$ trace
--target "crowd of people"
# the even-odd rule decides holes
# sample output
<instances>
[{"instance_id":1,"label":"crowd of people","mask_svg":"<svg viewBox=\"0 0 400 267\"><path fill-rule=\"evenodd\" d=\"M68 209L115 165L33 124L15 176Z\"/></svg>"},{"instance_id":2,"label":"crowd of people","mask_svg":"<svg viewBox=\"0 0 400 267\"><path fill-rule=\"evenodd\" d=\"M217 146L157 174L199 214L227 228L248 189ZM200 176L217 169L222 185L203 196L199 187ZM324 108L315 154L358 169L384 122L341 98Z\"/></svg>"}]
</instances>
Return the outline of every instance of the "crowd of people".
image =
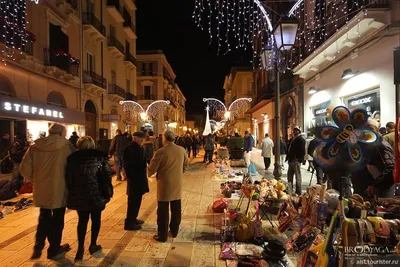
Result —
<instances>
[{"instance_id":1,"label":"crowd of people","mask_svg":"<svg viewBox=\"0 0 400 267\"><path fill-rule=\"evenodd\" d=\"M85 238L90 217L91 223L91 237L88 251L92 255L102 250L97 240L101 226L101 215L107 204L113 196L112 173L109 159L113 157L118 180L127 180L127 212L124 227L126 231L133 231L141 229L144 222L138 218L143 195L149 192L148 177L155 175L157 182L157 198L158 202L157 217L158 230L153 239L164 243L168 236L168 228L173 237L177 237L181 220L181 205L183 181L183 174L188 166L188 158L192 150L194 158L197 154L199 141L196 136L184 135L185 147L177 145L179 139L172 132L168 131L155 137L153 132L142 131L136 132L132 135L117 130L107 153L96 148L95 140L88 136L79 137L75 131L67 140L65 126L54 124L48 129L49 135L37 139L32 145L17 136L13 143L9 142L9 135L4 135L0 141L2 156L11 155L14 170L20 177L11 180L26 181L33 184L33 199L35 206L40 208L40 212L35 239L32 259L39 259L45 246L46 238L50 245L47 250L47 259L57 260L63 257L70 249L69 244L61 244L66 208L77 211L78 217L77 233L78 237L78 249L75 256L75 261L82 261L85 249ZM171 209L171 218L168 217Z\"/></svg>"}]
</instances>

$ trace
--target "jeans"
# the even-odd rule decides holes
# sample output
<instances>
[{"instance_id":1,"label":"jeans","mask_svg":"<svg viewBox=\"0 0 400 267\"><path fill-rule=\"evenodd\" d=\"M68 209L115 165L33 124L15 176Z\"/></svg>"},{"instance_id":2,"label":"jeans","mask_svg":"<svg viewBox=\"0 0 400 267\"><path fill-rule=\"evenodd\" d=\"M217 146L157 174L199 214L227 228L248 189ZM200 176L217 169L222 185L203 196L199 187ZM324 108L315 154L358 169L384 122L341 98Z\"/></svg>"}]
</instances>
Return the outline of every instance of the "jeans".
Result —
<instances>
[{"instance_id":1,"label":"jeans","mask_svg":"<svg viewBox=\"0 0 400 267\"><path fill-rule=\"evenodd\" d=\"M36 238L34 248L36 250L43 250L45 243L46 237L50 245L48 249L48 257L54 257L59 253L61 240L62 240L62 233L64 226L64 217L66 208L51 209L47 209L41 208L37 227Z\"/></svg>"},{"instance_id":2,"label":"jeans","mask_svg":"<svg viewBox=\"0 0 400 267\"><path fill-rule=\"evenodd\" d=\"M158 235L161 240L167 240L168 232L168 223L171 232L174 237L178 234L181 221L181 200L175 200L170 202L166 201L158 201L157 215ZM171 209L171 220L169 220L169 205Z\"/></svg>"},{"instance_id":3,"label":"jeans","mask_svg":"<svg viewBox=\"0 0 400 267\"><path fill-rule=\"evenodd\" d=\"M120 180L122 179L121 175L121 171L123 167L123 157L121 156L114 156L114 158L116 169L117 179Z\"/></svg>"},{"instance_id":4,"label":"jeans","mask_svg":"<svg viewBox=\"0 0 400 267\"><path fill-rule=\"evenodd\" d=\"M313 168L316 174L317 182L317 184L322 184L326 182L326 180L324 178L324 173L322 167L317 164L316 161L313 161Z\"/></svg>"},{"instance_id":5,"label":"jeans","mask_svg":"<svg viewBox=\"0 0 400 267\"><path fill-rule=\"evenodd\" d=\"M85 238L87 230L87 225L90 217L92 223L91 230L91 241L90 245L97 245L97 239L99 234L101 223L101 212L103 212L99 209L100 210L82 211L78 211L77 210L79 219L77 228L78 236L78 249L84 250L84 246Z\"/></svg>"},{"instance_id":6,"label":"jeans","mask_svg":"<svg viewBox=\"0 0 400 267\"><path fill-rule=\"evenodd\" d=\"M288 193L291 194L293 193L293 177L295 174L296 180L295 193L299 195L301 195L302 191L301 187L302 185L302 179L300 167L301 163L296 159L294 159L289 161L289 166L287 175L288 183Z\"/></svg>"},{"instance_id":7,"label":"jeans","mask_svg":"<svg viewBox=\"0 0 400 267\"><path fill-rule=\"evenodd\" d=\"M280 164L283 168L285 160L286 156L287 155L280 155Z\"/></svg>"},{"instance_id":8,"label":"jeans","mask_svg":"<svg viewBox=\"0 0 400 267\"><path fill-rule=\"evenodd\" d=\"M271 158L264 157L265 170L269 170L268 169L270 166L271 162Z\"/></svg>"},{"instance_id":9,"label":"jeans","mask_svg":"<svg viewBox=\"0 0 400 267\"><path fill-rule=\"evenodd\" d=\"M138 192L132 190L130 190L134 192L129 192L128 197L127 212L127 216L125 220L125 225L131 224L135 224L136 220L138 216L142 200L142 194Z\"/></svg>"},{"instance_id":10,"label":"jeans","mask_svg":"<svg viewBox=\"0 0 400 267\"><path fill-rule=\"evenodd\" d=\"M197 156L197 145L193 145L192 148L194 158L195 157Z\"/></svg>"}]
</instances>

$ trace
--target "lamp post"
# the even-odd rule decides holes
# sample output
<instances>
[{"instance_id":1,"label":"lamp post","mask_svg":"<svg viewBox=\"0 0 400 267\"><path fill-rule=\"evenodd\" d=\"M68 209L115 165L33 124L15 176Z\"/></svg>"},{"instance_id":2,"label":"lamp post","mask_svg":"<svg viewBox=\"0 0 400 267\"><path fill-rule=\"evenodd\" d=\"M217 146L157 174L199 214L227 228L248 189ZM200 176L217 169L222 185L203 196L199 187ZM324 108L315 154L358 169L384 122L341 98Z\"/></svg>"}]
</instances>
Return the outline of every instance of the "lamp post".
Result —
<instances>
[{"instance_id":1,"label":"lamp post","mask_svg":"<svg viewBox=\"0 0 400 267\"><path fill-rule=\"evenodd\" d=\"M282 17L273 31L275 42L275 47L265 47L260 54L263 66L266 71L272 71L276 73L275 105L275 133L274 137L275 153L275 161L273 174L275 179L279 180L282 174L280 160L280 74L285 72L287 68L287 52L292 48L295 43L298 26L298 21L292 18L286 17ZM282 67L282 62L284 63Z\"/></svg>"}]
</instances>

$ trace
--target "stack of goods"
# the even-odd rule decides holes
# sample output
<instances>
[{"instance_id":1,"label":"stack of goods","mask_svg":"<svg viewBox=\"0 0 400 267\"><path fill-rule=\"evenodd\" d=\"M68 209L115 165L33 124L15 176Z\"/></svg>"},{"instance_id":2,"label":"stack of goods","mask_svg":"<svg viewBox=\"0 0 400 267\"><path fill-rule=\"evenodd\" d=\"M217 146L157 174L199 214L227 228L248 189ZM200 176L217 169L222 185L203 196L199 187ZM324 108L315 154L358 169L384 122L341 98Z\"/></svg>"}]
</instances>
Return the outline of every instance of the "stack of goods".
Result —
<instances>
[{"instance_id":1,"label":"stack of goods","mask_svg":"<svg viewBox=\"0 0 400 267\"><path fill-rule=\"evenodd\" d=\"M11 213L23 210L33 205L33 201L31 199L23 198L18 201L14 202L6 202L4 203L0 202L0 219L5 218L3 217Z\"/></svg>"},{"instance_id":2,"label":"stack of goods","mask_svg":"<svg viewBox=\"0 0 400 267\"><path fill-rule=\"evenodd\" d=\"M234 193L240 190L242 186L242 184L241 182L231 181L229 182L221 183L220 189L221 193L222 194L223 194L225 198L231 198L233 193Z\"/></svg>"},{"instance_id":3,"label":"stack of goods","mask_svg":"<svg viewBox=\"0 0 400 267\"><path fill-rule=\"evenodd\" d=\"M242 180L243 172L242 170L234 170L232 169L228 160L217 160L215 164L214 177L214 179L219 180L231 180L240 181Z\"/></svg>"}]
</instances>

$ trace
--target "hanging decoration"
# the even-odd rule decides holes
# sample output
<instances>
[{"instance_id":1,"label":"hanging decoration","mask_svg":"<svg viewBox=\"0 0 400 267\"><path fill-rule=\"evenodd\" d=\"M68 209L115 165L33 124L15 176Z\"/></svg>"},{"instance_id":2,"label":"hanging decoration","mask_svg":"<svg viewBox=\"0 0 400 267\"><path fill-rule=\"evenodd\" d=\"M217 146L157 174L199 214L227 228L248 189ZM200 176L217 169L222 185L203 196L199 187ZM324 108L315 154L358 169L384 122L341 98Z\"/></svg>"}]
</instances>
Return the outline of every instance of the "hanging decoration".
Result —
<instances>
[{"instance_id":1,"label":"hanging decoration","mask_svg":"<svg viewBox=\"0 0 400 267\"><path fill-rule=\"evenodd\" d=\"M204 130L203 132L203 136L208 136L206 135L212 134L211 123L210 125L209 111L210 109L208 105L206 108L206 120Z\"/></svg>"},{"instance_id":2,"label":"hanging decoration","mask_svg":"<svg viewBox=\"0 0 400 267\"><path fill-rule=\"evenodd\" d=\"M257 36L262 39L264 44L264 39L270 39L272 29L272 25L269 16L260 0L195 0L195 5L193 13L193 19L199 28L208 30L210 38L210 43L215 39L218 46L218 55L222 52L226 53L230 52L233 48L246 50L250 47L254 48L254 40Z\"/></svg>"},{"instance_id":3,"label":"hanging decoration","mask_svg":"<svg viewBox=\"0 0 400 267\"><path fill-rule=\"evenodd\" d=\"M11 60L15 61L17 53L21 55L24 50L25 46L28 46L27 42L35 42L36 38L34 34L30 33L26 28L27 22L27 15L26 0L0 0L0 42L4 44L1 49L1 53L0 57L2 62L6 65L6 60ZM32 0L30 1L36 4L39 4L39 0Z\"/></svg>"},{"instance_id":4,"label":"hanging decoration","mask_svg":"<svg viewBox=\"0 0 400 267\"><path fill-rule=\"evenodd\" d=\"M253 100L250 98L241 98L237 99L231 103L229 107L227 108L223 102L215 98L203 98L203 101L207 103L207 107L209 108L210 117L216 119L234 120L236 118L234 117L239 117L243 115L250 107L250 102Z\"/></svg>"},{"instance_id":5,"label":"hanging decoration","mask_svg":"<svg viewBox=\"0 0 400 267\"><path fill-rule=\"evenodd\" d=\"M69 62L72 64L74 64L79 65L80 63L79 59L72 57L72 55L66 52L65 52L61 49L49 49L45 51L48 51L51 55L59 57L64 57L68 58Z\"/></svg>"},{"instance_id":6,"label":"hanging decoration","mask_svg":"<svg viewBox=\"0 0 400 267\"><path fill-rule=\"evenodd\" d=\"M316 128L315 131L317 137L321 142L315 150L314 153L314 159L323 166L328 167L335 167L340 165L341 167L354 168L358 166L363 166L365 158L363 154L363 149L359 144L371 144L377 141L377 135L371 130L364 128L365 125L368 119L368 115L366 111L362 109L357 109L351 112L345 106L337 106L332 113L332 119L337 126L327 126Z\"/></svg>"},{"instance_id":7,"label":"hanging decoration","mask_svg":"<svg viewBox=\"0 0 400 267\"><path fill-rule=\"evenodd\" d=\"M246 111L247 111L251 108L250 104L252 100L251 98L239 98L232 102L228 108L228 110L230 113L230 119L234 121L235 117L240 117L244 115Z\"/></svg>"}]
</instances>

